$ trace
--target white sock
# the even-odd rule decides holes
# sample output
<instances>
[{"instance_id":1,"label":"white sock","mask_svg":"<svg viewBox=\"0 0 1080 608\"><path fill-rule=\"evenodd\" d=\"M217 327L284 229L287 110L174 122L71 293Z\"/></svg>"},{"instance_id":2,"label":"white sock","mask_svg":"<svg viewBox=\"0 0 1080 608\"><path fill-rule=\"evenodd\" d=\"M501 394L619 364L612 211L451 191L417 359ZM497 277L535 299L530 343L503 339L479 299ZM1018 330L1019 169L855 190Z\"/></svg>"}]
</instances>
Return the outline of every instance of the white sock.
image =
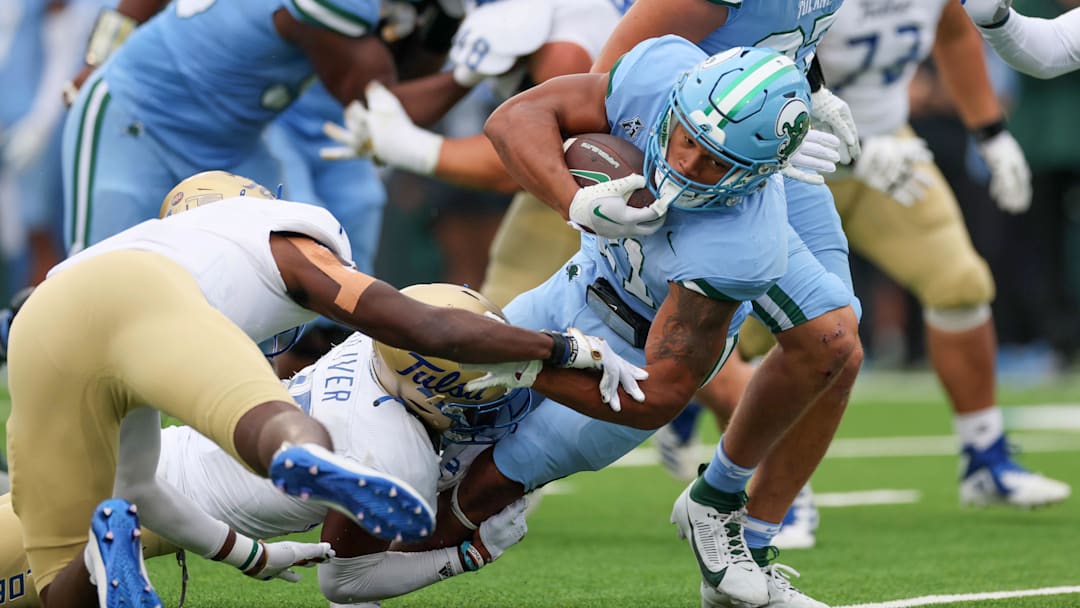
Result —
<instances>
[{"instance_id":1,"label":"white sock","mask_svg":"<svg viewBox=\"0 0 1080 608\"><path fill-rule=\"evenodd\" d=\"M983 410L954 416L954 428L963 445L972 445L978 450L985 450L1002 436L1004 432L1003 414L1000 408L996 406L992 406Z\"/></svg>"}]
</instances>

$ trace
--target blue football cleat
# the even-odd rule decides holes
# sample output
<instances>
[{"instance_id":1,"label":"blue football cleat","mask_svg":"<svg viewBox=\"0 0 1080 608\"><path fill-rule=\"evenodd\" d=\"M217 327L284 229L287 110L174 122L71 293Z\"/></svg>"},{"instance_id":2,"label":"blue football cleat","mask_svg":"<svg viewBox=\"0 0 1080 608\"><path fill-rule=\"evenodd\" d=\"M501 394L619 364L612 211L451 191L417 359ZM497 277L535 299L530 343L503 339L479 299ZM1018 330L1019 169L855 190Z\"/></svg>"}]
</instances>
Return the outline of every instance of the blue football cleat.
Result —
<instances>
[{"instance_id":1,"label":"blue football cleat","mask_svg":"<svg viewBox=\"0 0 1080 608\"><path fill-rule=\"evenodd\" d=\"M964 445L962 455L962 474L960 484L961 504L983 506L993 504L1006 504L1023 508L1041 507L1064 501L1071 495L1071 488L1067 484L1028 470L1012 459L1012 450L1003 435L983 451L969 445Z\"/></svg>"},{"instance_id":2,"label":"blue football cleat","mask_svg":"<svg viewBox=\"0 0 1080 608\"><path fill-rule=\"evenodd\" d=\"M114 498L104 501L95 509L90 526L88 550L89 566L96 584L100 608L161 608L162 604L148 577L143 560L138 516L134 505L122 499Z\"/></svg>"},{"instance_id":3,"label":"blue football cleat","mask_svg":"<svg viewBox=\"0 0 1080 608\"><path fill-rule=\"evenodd\" d=\"M290 495L324 504L347 515L374 536L391 541L419 541L429 536L434 528L434 512L423 497L403 481L333 454L320 446L306 444L286 447L275 455L270 467L270 476L277 487Z\"/></svg>"}]
</instances>

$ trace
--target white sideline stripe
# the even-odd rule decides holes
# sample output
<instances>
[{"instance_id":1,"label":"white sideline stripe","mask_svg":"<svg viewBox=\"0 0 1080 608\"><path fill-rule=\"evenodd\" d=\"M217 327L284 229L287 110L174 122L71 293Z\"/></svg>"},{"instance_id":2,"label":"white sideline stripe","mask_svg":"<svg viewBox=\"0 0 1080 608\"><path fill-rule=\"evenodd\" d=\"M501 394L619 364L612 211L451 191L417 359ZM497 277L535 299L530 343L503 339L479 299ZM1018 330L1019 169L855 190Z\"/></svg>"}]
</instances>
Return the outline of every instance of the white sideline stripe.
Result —
<instances>
[{"instance_id":1,"label":"white sideline stripe","mask_svg":"<svg viewBox=\"0 0 1080 608\"><path fill-rule=\"evenodd\" d=\"M1080 586L1065 586L1024 590L960 594L950 595L937 595L925 596L901 600L896 600L877 603L869 603L834 607L838 608L907 608L949 603L988 601L1025 597L1071 594L1080 593Z\"/></svg>"},{"instance_id":2,"label":"white sideline stripe","mask_svg":"<svg viewBox=\"0 0 1080 608\"><path fill-rule=\"evenodd\" d=\"M905 504L916 503L921 500L921 492L917 490L904 490L882 489L878 490L827 493L814 493L814 503L819 507L849 507L871 505Z\"/></svg>"},{"instance_id":3,"label":"white sideline stripe","mask_svg":"<svg viewBox=\"0 0 1080 608\"><path fill-rule=\"evenodd\" d=\"M825 458L913 457L924 456L957 456L960 450L957 439L953 435L872 438L840 438L833 441ZM1009 440L1020 446L1022 452L1030 453L1049 452L1080 452L1080 439L1073 435L1037 433L1010 433ZM610 466L621 467L651 466L661 462L654 447L640 447L633 450ZM696 461L706 462L711 459L715 446L702 444L697 447Z\"/></svg>"},{"instance_id":4,"label":"white sideline stripe","mask_svg":"<svg viewBox=\"0 0 1080 608\"><path fill-rule=\"evenodd\" d=\"M1063 403L1059 404L1045 404L1034 406L1003 408L1006 427L1012 429L1041 430L1080 430L1080 405L1072 403Z\"/></svg>"}]
</instances>

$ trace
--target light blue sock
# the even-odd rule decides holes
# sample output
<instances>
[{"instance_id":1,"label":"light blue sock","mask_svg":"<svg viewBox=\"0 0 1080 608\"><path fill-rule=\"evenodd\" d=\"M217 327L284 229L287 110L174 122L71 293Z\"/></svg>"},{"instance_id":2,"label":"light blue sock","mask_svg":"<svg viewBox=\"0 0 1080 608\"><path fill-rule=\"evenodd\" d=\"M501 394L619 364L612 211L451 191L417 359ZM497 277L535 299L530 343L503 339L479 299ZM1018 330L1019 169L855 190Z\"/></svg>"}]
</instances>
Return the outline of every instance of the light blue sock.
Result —
<instances>
[{"instance_id":1,"label":"light blue sock","mask_svg":"<svg viewBox=\"0 0 1080 608\"><path fill-rule=\"evenodd\" d=\"M723 450L723 437L721 437L711 461L705 471L703 477L708 484L716 489L724 492L735 493L743 491L755 469L742 467L732 462Z\"/></svg>"},{"instance_id":2,"label":"light blue sock","mask_svg":"<svg viewBox=\"0 0 1080 608\"><path fill-rule=\"evenodd\" d=\"M755 549L769 546L774 536L780 531L781 523L773 523L764 521L750 516L746 516L743 523L744 536L748 548Z\"/></svg>"}]
</instances>

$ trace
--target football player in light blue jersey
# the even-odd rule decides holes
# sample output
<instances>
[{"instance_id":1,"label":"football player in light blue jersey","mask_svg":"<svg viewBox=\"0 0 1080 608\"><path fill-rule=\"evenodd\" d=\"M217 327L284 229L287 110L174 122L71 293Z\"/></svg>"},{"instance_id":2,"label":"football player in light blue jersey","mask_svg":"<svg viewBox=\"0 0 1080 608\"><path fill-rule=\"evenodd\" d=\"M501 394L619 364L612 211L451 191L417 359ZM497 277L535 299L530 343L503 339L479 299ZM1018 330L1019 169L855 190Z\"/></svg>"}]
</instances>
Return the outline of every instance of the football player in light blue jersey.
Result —
<instances>
[{"instance_id":1,"label":"football player in light blue jersey","mask_svg":"<svg viewBox=\"0 0 1080 608\"><path fill-rule=\"evenodd\" d=\"M848 303L831 311L804 305L822 289L792 269L778 281L772 293L754 302L755 315L772 333L782 348L772 350L758 369L787 370L775 375L737 373L745 364L728 366L736 381L712 383L703 394L722 417L732 417L708 470L695 482L728 491L741 491L753 470L757 469L747 506L747 543L765 565L766 551L793 499L821 460L840 421L862 359L857 325L860 308L851 286L847 243L831 194L820 175L786 172L785 186L789 222L821 264L844 284ZM609 40L593 71L607 71L622 53L642 39L668 33L683 35L714 52L730 45L760 44L784 53L806 70L811 83L813 127L839 137L839 160L848 164L858 153L858 136L848 106L827 89L813 60L817 45L834 19L842 0L767 0L743 3L712 0L639 0L632 5ZM818 605L801 594L798 600L783 600L798 605ZM754 421L760 417L772 418L771 424ZM782 440L782 430L793 424ZM731 476L734 483L722 479Z\"/></svg>"},{"instance_id":2,"label":"football player in light blue jersey","mask_svg":"<svg viewBox=\"0 0 1080 608\"><path fill-rule=\"evenodd\" d=\"M87 50L88 64L100 65L113 49L116 53L86 80L70 112L64 135L65 231L72 252L156 214L155 192L165 191L182 177L206 169L230 169L265 183L281 183L279 167L261 138L264 127L294 100L304 86L318 75L334 97L343 103L356 98L370 79L394 80L394 67L389 51L370 31L379 14L378 0L178 0L166 7L164 0L122 0L116 11L103 12Z\"/></svg>"},{"instance_id":3,"label":"football player in light blue jersey","mask_svg":"<svg viewBox=\"0 0 1080 608\"><path fill-rule=\"evenodd\" d=\"M78 67L81 56L81 40L90 27L100 0L9 0L0 11L0 80L11 93L0 97L0 192L0 257L10 261L9 268L18 269L15 277L9 276L9 285L0 285L0 291L40 282L49 268L61 259L59 227L62 196L60 173L60 129L63 107L60 93L64 82Z\"/></svg>"},{"instance_id":4,"label":"football player in light blue jersey","mask_svg":"<svg viewBox=\"0 0 1080 608\"><path fill-rule=\"evenodd\" d=\"M576 472L603 468L634 448L677 414L699 387L715 374L733 350L739 326L751 308L747 302L762 296L795 265L808 279L833 287L834 300L815 303L824 308L840 308L849 301L841 281L818 264L787 223L783 179L779 173L809 131L809 87L801 72L789 58L768 50L742 47L711 57L685 39L669 36L638 44L609 74L579 74L551 80L510 99L492 114L485 129L511 175L528 190L583 228L580 251L542 285L516 298L504 309L512 322L533 328L568 322L604 336L627 360L647 364L646 401L613 411L598 402L565 407L558 397L571 386L543 386L547 398L523 421L517 430L473 462L450 511L461 516L438 522L441 535L464 537L494 506L508 503L544 484ZM667 196L671 206L661 221L639 230L634 222L657 215L651 208L628 208L624 193L646 186L646 179L636 174L581 189L568 172L562 153L563 134L605 131L629 141L646 153L646 173L663 175L648 187ZM724 572L713 572L712 595L755 605L767 603L770 583L746 551L741 530L736 524L722 548L743 546ZM714 523L738 524L741 503L737 492L722 495L733 507ZM640 126L631 133L622 126L629 122ZM672 513L685 531L685 516ZM600 236L626 228L621 237Z\"/></svg>"}]
</instances>

